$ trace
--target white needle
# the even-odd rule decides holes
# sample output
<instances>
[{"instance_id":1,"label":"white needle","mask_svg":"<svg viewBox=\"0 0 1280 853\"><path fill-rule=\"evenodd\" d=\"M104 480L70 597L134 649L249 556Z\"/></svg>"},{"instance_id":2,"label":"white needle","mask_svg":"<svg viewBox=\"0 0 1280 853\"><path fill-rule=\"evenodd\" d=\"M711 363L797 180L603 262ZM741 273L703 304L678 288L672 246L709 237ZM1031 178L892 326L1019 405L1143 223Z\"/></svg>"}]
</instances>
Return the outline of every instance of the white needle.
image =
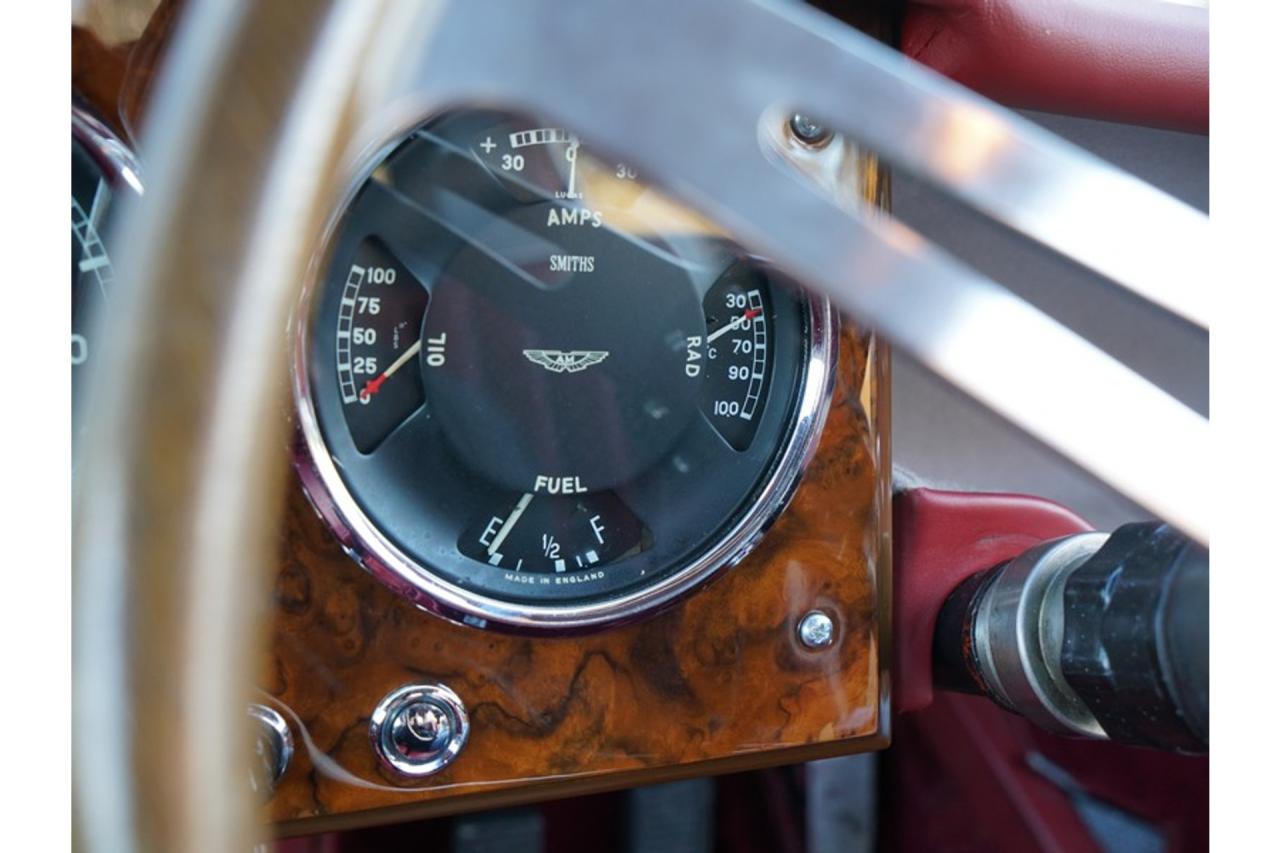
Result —
<instances>
[{"instance_id":1,"label":"white needle","mask_svg":"<svg viewBox=\"0 0 1280 853\"><path fill-rule=\"evenodd\" d=\"M531 501L533 496L531 493L525 493L497 533L487 550L488 555L493 555L510 533Z\"/></svg>"},{"instance_id":2,"label":"white needle","mask_svg":"<svg viewBox=\"0 0 1280 853\"><path fill-rule=\"evenodd\" d=\"M569 161L571 166L568 185L567 198L571 199L577 197L575 194L576 172L576 162L579 143L575 138L570 144L566 151L566 157Z\"/></svg>"},{"instance_id":3,"label":"white needle","mask_svg":"<svg viewBox=\"0 0 1280 853\"><path fill-rule=\"evenodd\" d=\"M748 315L735 316L731 321L721 328L707 337L706 342L711 343L722 335L732 330L746 325L755 314L748 312Z\"/></svg>"},{"instance_id":4,"label":"white needle","mask_svg":"<svg viewBox=\"0 0 1280 853\"><path fill-rule=\"evenodd\" d=\"M105 180L100 179L96 187L90 210L87 217L91 227L96 231L100 225L100 221L105 211L106 203L109 198L110 192Z\"/></svg>"},{"instance_id":5,"label":"white needle","mask_svg":"<svg viewBox=\"0 0 1280 853\"><path fill-rule=\"evenodd\" d=\"M400 368L411 358L421 350L421 339L416 341L389 366L384 372L383 377L388 377Z\"/></svg>"},{"instance_id":6,"label":"white needle","mask_svg":"<svg viewBox=\"0 0 1280 853\"><path fill-rule=\"evenodd\" d=\"M367 383L361 394L370 396L378 391L382 384L394 373L421 350L421 338L407 349L385 370L377 377Z\"/></svg>"}]
</instances>

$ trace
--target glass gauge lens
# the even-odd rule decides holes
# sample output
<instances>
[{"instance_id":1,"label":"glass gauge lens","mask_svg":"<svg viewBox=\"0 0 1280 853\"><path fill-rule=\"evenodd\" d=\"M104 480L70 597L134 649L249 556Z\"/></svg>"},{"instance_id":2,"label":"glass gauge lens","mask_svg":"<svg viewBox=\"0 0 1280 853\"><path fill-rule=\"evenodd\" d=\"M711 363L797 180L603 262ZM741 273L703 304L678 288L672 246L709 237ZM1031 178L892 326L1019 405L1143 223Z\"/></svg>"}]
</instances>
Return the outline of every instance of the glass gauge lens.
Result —
<instances>
[{"instance_id":1,"label":"glass gauge lens","mask_svg":"<svg viewBox=\"0 0 1280 853\"><path fill-rule=\"evenodd\" d=\"M310 461L303 477L323 515L357 542L352 550L377 574L451 616L530 627L585 626L636 616L689 590L745 551L787 498L816 434L831 346L824 305L811 304L713 227L646 186L627 165L595 157L568 131L488 111L450 114L414 132L373 168L337 221L320 278L312 285L297 388Z\"/></svg>"}]
</instances>

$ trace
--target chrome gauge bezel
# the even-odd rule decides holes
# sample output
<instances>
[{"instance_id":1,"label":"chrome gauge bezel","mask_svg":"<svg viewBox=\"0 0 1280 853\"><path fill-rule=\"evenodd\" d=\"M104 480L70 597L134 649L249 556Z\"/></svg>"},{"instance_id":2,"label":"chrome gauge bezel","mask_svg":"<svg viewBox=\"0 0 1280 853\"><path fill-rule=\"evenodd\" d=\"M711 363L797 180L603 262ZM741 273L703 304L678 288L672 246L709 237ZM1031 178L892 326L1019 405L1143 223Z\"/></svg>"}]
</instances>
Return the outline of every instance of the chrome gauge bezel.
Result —
<instances>
[{"instance_id":1,"label":"chrome gauge bezel","mask_svg":"<svg viewBox=\"0 0 1280 853\"><path fill-rule=\"evenodd\" d=\"M136 156L119 136L85 107L73 100L71 107L71 130L73 139L79 142L97 163L114 189L124 185L137 195L142 195L141 170Z\"/></svg>"},{"instance_id":2,"label":"chrome gauge bezel","mask_svg":"<svg viewBox=\"0 0 1280 853\"><path fill-rule=\"evenodd\" d=\"M807 343L796 401L782 449L776 454L760 485L731 526L693 558L652 585L603 600L559 605L507 601L457 586L406 554L367 515L344 482L324 440L313 395L309 361L315 297L324 280L325 266L339 225L352 199L382 160L406 135L401 132L370 155L330 216L319 249L313 257L293 317L294 350L292 380L298 434L292 460L307 497L349 556L378 580L419 607L457 623L519 633L576 633L616 626L649 617L701 587L746 558L788 504L816 450L831 399L837 358L838 318L826 298L806 296ZM415 129L429 122L430 118L414 123Z\"/></svg>"}]
</instances>

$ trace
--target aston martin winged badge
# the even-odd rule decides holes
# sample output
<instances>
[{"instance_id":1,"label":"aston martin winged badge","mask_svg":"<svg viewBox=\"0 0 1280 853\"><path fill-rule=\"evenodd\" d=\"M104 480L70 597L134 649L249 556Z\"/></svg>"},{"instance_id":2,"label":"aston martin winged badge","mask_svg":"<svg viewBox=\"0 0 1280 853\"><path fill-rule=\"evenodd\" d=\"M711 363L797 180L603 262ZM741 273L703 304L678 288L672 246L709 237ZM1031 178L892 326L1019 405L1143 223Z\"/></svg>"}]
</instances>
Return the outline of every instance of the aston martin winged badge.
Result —
<instances>
[{"instance_id":1,"label":"aston martin winged badge","mask_svg":"<svg viewBox=\"0 0 1280 853\"><path fill-rule=\"evenodd\" d=\"M609 351L567 351L544 349L527 349L522 352L528 360L545 368L549 371L556 373L574 373L582 371L605 360L609 356Z\"/></svg>"}]
</instances>

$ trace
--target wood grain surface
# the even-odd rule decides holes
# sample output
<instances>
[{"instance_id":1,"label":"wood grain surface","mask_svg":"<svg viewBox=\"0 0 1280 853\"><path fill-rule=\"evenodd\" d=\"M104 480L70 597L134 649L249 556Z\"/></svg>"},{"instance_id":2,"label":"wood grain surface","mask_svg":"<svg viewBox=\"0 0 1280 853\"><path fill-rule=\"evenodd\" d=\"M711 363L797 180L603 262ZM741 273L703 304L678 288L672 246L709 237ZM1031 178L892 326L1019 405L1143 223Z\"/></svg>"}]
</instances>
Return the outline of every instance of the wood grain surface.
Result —
<instances>
[{"instance_id":1,"label":"wood grain surface","mask_svg":"<svg viewBox=\"0 0 1280 853\"><path fill-rule=\"evenodd\" d=\"M172 40L185 0L161 0L143 21L144 25L137 20L141 12L132 8L125 9L131 19L118 28L126 31L141 28L136 39L108 44L91 26L73 26L71 30L71 80L73 93L132 147L136 148L136 134L142 123L151 90L164 55ZM95 7L98 18L108 13L107 4L99 3Z\"/></svg>"},{"instance_id":2,"label":"wood grain surface","mask_svg":"<svg viewBox=\"0 0 1280 853\"><path fill-rule=\"evenodd\" d=\"M861 401L877 402L880 370L867 371L876 344L846 321L842 330L836 390L818 451L790 505L753 553L737 567L672 609L639 624L575 638L515 637L448 623L400 599L361 570L344 552L297 488L291 492L275 594L275 637L262 687L305 737L268 810L285 832L396 819L672 777L684 773L756 766L883 745L887 733L879 712L883 689L878 598L885 526L884 467L876 464L873 420ZM406 683L445 683L459 694L471 714L471 738L456 763L427 781L406 785L379 770L367 731L371 710L386 693ZM796 638L796 621L815 606L829 612L837 622L837 643L826 650L809 651Z\"/></svg>"}]
</instances>

